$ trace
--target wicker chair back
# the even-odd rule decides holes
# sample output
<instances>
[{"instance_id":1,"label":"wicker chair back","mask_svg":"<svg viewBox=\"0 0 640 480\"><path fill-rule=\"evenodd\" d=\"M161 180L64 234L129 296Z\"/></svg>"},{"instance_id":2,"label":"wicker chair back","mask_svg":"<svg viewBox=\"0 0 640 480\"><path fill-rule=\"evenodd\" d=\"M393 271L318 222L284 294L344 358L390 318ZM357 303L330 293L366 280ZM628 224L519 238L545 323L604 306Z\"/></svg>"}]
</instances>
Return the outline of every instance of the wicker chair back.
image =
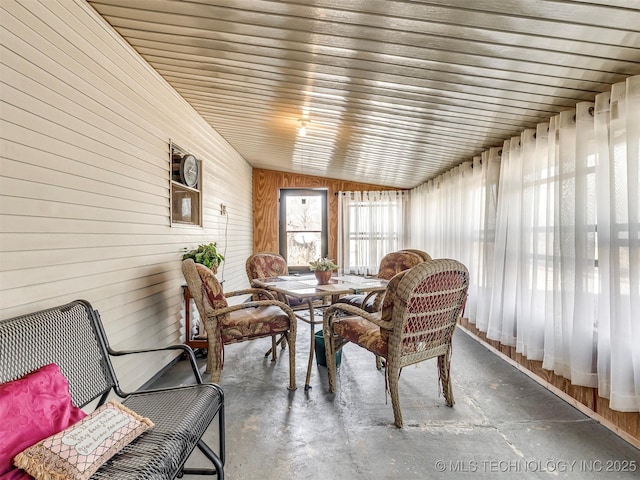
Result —
<instances>
[{"instance_id":1,"label":"wicker chair back","mask_svg":"<svg viewBox=\"0 0 640 480\"><path fill-rule=\"evenodd\" d=\"M469 281L467 268L458 261L446 259L439 259L423 263L407 271L399 283L393 299L392 327L389 337L389 357L396 357L399 368L447 353L450 348L452 335L465 302Z\"/></svg>"},{"instance_id":2,"label":"wicker chair back","mask_svg":"<svg viewBox=\"0 0 640 480\"><path fill-rule=\"evenodd\" d=\"M262 338L271 337L282 334L289 348L290 390L296 390L295 373L295 360L296 318L290 306L283 302L275 299L265 290L254 288L225 292L212 271L203 265L197 264L190 258L182 261L182 270L190 292L206 329L208 346L206 371L211 374L211 382L219 383L224 359L224 345ZM227 298L240 295L251 295L252 299L239 304L229 305Z\"/></svg>"},{"instance_id":3,"label":"wicker chair back","mask_svg":"<svg viewBox=\"0 0 640 480\"><path fill-rule=\"evenodd\" d=\"M324 334L330 391L336 392L336 366L332 356L349 341L374 353L377 359L384 358L389 391L391 395L395 425L400 428L404 424L400 406L398 382L402 367L437 357L440 381L447 406L453 406L454 402L450 374L451 341L458 319L463 311L469 284L469 274L466 267L457 261L446 258L421 262L409 269L396 274L390 281L385 292L381 310L372 313L349 304L337 303L325 311Z\"/></svg>"},{"instance_id":4,"label":"wicker chair back","mask_svg":"<svg viewBox=\"0 0 640 480\"><path fill-rule=\"evenodd\" d=\"M265 278L282 275L288 275L288 268L286 260L280 255L276 253L264 252L260 252L252 255L248 257L245 263L246 274L250 282L255 279Z\"/></svg>"}]
</instances>

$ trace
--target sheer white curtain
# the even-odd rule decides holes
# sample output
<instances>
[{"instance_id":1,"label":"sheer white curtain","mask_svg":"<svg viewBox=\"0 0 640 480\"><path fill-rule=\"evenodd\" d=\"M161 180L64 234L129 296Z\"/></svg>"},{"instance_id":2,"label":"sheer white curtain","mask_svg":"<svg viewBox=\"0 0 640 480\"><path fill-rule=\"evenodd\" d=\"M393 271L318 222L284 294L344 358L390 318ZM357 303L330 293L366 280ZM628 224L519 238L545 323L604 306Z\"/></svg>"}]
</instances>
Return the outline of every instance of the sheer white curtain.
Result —
<instances>
[{"instance_id":1,"label":"sheer white curtain","mask_svg":"<svg viewBox=\"0 0 640 480\"><path fill-rule=\"evenodd\" d=\"M517 327L516 350L532 360L542 360L544 351L545 296L545 288L548 228L547 201L547 151L546 147L549 127L548 123L538 125L536 129L526 129L521 135L522 188L520 217L522 230L520 236L518 284L516 321Z\"/></svg>"},{"instance_id":2,"label":"sheer white curtain","mask_svg":"<svg viewBox=\"0 0 640 480\"><path fill-rule=\"evenodd\" d=\"M573 384L598 388L599 395L609 399L612 410L640 412L640 77L632 77L595 98L595 103L583 102L537 126L505 141L502 148L493 148L472 162L471 175L465 164L411 191L412 224L423 226L413 230L412 243L422 245L436 257L450 256L467 264L472 278L466 316L490 338L511 346L531 360L541 360L544 367L571 380Z\"/></svg>"},{"instance_id":3,"label":"sheer white curtain","mask_svg":"<svg viewBox=\"0 0 640 480\"><path fill-rule=\"evenodd\" d=\"M383 256L390 252L403 248L405 241L405 235L408 198L408 193L400 191L356 191L352 192L339 192L338 209L338 263L346 273L375 275L378 271L379 262Z\"/></svg>"},{"instance_id":4,"label":"sheer white curtain","mask_svg":"<svg viewBox=\"0 0 640 480\"><path fill-rule=\"evenodd\" d=\"M496 223L495 256L493 266L493 283L487 331L488 338L495 339L506 345L515 346L516 342L516 289L519 283L518 278L518 271L520 247L522 174L521 145L520 136L505 141L503 147L499 152L501 159L500 176L498 192Z\"/></svg>"},{"instance_id":5,"label":"sheer white curtain","mask_svg":"<svg viewBox=\"0 0 640 480\"><path fill-rule=\"evenodd\" d=\"M494 148L482 153L480 167L477 174L474 167L474 179L473 188L478 202L477 211L474 209L474 205L468 205L468 211L478 215L475 225L478 230L471 235L475 243L470 246L473 253L477 252L477 270L471 274L477 283L477 301L474 308L468 308L468 316L471 323L475 323L480 330L486 332L489 323L490 307L494 283L493 272L497 216L498 187L500 172L500 148ZM473 306L474 302L468 300L468 305ZM474 268L472 263L467 267ZM443 256L451 256L444 252Z\"/></svg>"},{"instance_id":6,"label":"sheer white curtain","mask_svg":"<svg viewBox=\"0 0 640 480\"><path fill-rule=\"evenodd\" d=\"M551 119L549 127L548 154L549 175L547 185L552 194L547 197L553 207L552 220L549 224L550 239L547 244L547 256L552 258L545 273L547 280L543 367L569 379L575 384L595 387L597 383L595 364L597 351L594 347L598 287L597 280L595 193L595 168L597 151L594 132L594 105L590 103L579 103L576 110L566 111Z\"/></svg>"},{"instance_id":7,"label":"sheer white curtain","mask_svg":"<svg viewBox=\"0 0 640 480\"><path fill-rule=\"evenodd\" d=\"M611 93L600 94L596 98L595 130L598 142L597 182L598 236L598 263L601 294L597 327L598 351L598 388L601 395L610 398L611 409L623 411L640 411L640 184L640 75L613 86Z\"/></svg>"},{"instance_id":8,"label":"sheer white curtain","mask_svg":"<svg viewBox=\"0 0 640 480\"><path fill-rule=\"evenodd\" d=\"M468 162L412 190L410 199L411 211L411 244L426 251L434 258L454 258L466 264L472 277L465 312L471 323L475 323L485 332L488 321L493 279L492 270L495 239L497 194L500 168L500 148L493 148ZM488 264L492 268L484 268Z\"/></svg>"},{"instance_id":9,"label":"sheer white curtain","mask_svg":"<svg viewBox=\"0 0 640 480\"><path fill-rule=\"evenodd\" d=\"M430 202L411 202L411 217L417 220L412 222L411 239L419 238L419 242L411 241L412 245L422 248L435 258L440 257L444 249L464 255L471 227L469 223L469 212L465 209L471 202L470 196L471 190L465 187L470 184L473 173L473 164L469 161L460 166L433 180L426 183L414 190L413 194L426 195L430 198Z\"/></svg>"}]
</instances>

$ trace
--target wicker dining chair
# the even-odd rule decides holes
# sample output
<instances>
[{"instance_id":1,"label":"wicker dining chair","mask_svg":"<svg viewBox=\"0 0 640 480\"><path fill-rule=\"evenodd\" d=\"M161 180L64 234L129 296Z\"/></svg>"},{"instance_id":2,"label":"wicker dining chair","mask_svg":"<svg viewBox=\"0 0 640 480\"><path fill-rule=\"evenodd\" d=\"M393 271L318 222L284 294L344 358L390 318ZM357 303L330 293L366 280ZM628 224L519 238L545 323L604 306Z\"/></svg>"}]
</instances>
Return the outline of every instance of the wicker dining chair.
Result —
<instances>
[{"instance_id":1,"label":"wicker dining chair","mask_svg":"<svg viewBox=\"0 0 640 480\"><path fill-rule=\"evenodd\" d=\"M389 280L394 277L397 273L408 269L424 261L424 256L416 251L403 250L388 253L380 261L378 274L375 277L382 279ZM384 293L379 293L361 294L352 294L346 295L338 299L338 303L346 303L363 309L370 313L377 311L381 306ZM422 252L428 256L426 252Z\"/></svg>"},{"instance_id":2,"label":"wicker dining chair","mask_svg":"<svg viewBox=\"0 0 640 480\"><path fill-rule=\"evenodd\" d=\"M249 256L245 262L245 268L247 276L250 282L253 280L258 279L289 274L287 262L284 257L277 253L267 252L259 252Z\"/></svg>"},{"instance_id":3,"label":"wicker dining chair","mask_svg":"<svg viewBox=\"0 0 640 480\"><path fill-rule=\"evenodd\" d=\"M280 254L267 252L260 252L249 256L245 262L245 268L248 280L252 286L255 286L253 281L257 279L262 279L272 277L289 275L287 261ZM308 308L308 300L298 298L289 296L282 296L278 298L287 304L295 310ZM322 299L319 297L313 300Z\"/></svg>"},{"instance_id":4,"label":"wicker dining chair","mask_svg":"<svg viewBox=\"0 0 640 480\"><path fill-rule=\"evenodd\" d=\"M287 261L280 254L268 252L260 252L255 254L250 255L245 262L245 268L248 279L252 287L256 285L252 282L257 279L261 279L278 276L289 275ZM306 310L313 311L312 307L312 303L316 306L324 303L324 298L320 296L304 299L283 295L278 295L278 300L288 304L295 311ZM276 342L276 336L272 336L272 348L266 352L265 357L272 353L272 360L276 360L277 356L276 349L279 343L284 350L286 344L282 336Z\"/></svg>"},{"instance_id":5,"label":"wicker dining chair","mask_svg":"<svg viewBox=\"0 0 640 480\"><path fill-rule=\"evenodd\" d=\"M266 252L261 252L249 256L245 262L245 270L251 286L254 287L253 280L284 275L289 275L287 262L282 256L276 253ZM281 336L277 341L275 334L272 338L272 347L265 353L265 357L272 354L272 361L277 360L277 347L279 343L283 349L286 347L285 337ZM292 307L296 306L301 302L297 299L278 298Z\"/></svg>"},{"instance_id":6,"label":"wicker dining chair","mask_svg":"<svg viewBox=\"0 0 640 480\"><path fill-rule=\"evenodd\" d=\"M336 375L335 352L349 342L356 344L385 359L385 371L391 396L395 425L400 429L403 424L399 395L399 375L402 368L434 357L438 359L439 377L446 404L452 407L454 403L450 373L451 340L458 319L463 311L469 283L469 275L466 267L458 261L447 259L438 259L421 263L394 276L387 287L381 312L370 313L351 305L337 303L326 310L323 324L330 392L336 392Z\"/></svg>"},{"instance_id":7,"label":"wicker dining chair","mask_svg":"<svg viewBox=\"0 0 640 480\"><path fill-rule=\"evenodd\" d=\"M418 249L403 249L399 251L406 251L414 253L422 257L423 261L427 261L432 259L430 255L425 251Z\"/></svg>"},{"instance_id":8,"label":"wicker dining chair","mask_svg":"<svg viewBox=\"0 0 640 480\"><path fill-rule=\"evenodd\" d=\"M295 348L297 321L292 309L287 304L277 300L266 290L252 288L224 293L222 287L211 270L203 265L197 264L191 259L182 261L182 270L191 295L204 322L208 340L207 363L207 373L211 373L211 381L215 383L219 382L223 366L225 345L283 334L289 347L289 390L296 390L295 371ZM261 300L253 300L229 306L227 298L240 295L258 296Z\"/></svg>"}]
</instances>

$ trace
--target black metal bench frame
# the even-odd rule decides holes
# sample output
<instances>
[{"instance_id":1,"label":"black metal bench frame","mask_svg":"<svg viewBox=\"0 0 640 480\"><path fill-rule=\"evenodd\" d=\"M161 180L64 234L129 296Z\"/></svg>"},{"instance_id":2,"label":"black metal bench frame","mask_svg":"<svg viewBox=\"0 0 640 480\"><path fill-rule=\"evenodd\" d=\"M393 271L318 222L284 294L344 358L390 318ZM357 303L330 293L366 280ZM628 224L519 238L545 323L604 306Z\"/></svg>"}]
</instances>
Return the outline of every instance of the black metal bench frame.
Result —
<instances>
[{"instance_id":1,"label":"black metal bench frame","mask_svg":"<svg viewBox=\"0 0 640 480\"><path fill-rule=\"evenodd\" d=\"M110 347L98 313L87 301L77 300L71 303L0 321L0 383L14 380L46 364L56 363L69 382L71 396L75 405L82 408L97 399L97 408L115 393L119 401L137 413L152 420L155 426L136 439L102 466L91 478L112 480L153 479L173 479L184 474L213 475L224 478L225 445L224 424L224 397L222 389L217 384L203 383L193 351L189 346L181 344L143 350L115 351ZM193 385L138 391L128 393L121 390L110 357L159 351L163 350L182 350L190 362L195 381ZM212 462L214 468L186 468L185 463L196 447ZM202 440L202 436L217 415L219 450L217 454Z\"/></svg>"}]
</instances>

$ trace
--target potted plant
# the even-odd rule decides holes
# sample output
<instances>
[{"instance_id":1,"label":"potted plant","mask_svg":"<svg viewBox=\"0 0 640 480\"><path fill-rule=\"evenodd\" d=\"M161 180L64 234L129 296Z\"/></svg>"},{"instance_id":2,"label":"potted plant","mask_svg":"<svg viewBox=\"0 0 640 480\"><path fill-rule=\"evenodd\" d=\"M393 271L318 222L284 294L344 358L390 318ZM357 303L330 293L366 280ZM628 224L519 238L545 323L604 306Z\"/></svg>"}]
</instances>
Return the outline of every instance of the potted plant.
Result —
<instances>
[{"instance_id":1,"label":"potted plant","mask_svg":"<svg viewBox=\"0 0 640 480\"><path fill-rule=\"evenodd\" d=\"M190 258L194 260L195 263L199 263L204 265L211 269L215 273L217 272L217 268L224 260L224 256L217 251L217 242L199 245L196 249L190 250L185 249L185 252L182 257L183 260Z\"/></svg>"},{"instance_id":2,"label":"potted plant","mask_svg":"<svg viewBox=\"0 0 640 480\"><path fill-rule=\"evenodd\" d=\"M331 259L324 257L326 258L318 258L317 260L309 262L310 270L314 272L319 285L326 285L329 281L333 270L337 270L338 265L334 263Z\"/></svg>"}]
</instances>

